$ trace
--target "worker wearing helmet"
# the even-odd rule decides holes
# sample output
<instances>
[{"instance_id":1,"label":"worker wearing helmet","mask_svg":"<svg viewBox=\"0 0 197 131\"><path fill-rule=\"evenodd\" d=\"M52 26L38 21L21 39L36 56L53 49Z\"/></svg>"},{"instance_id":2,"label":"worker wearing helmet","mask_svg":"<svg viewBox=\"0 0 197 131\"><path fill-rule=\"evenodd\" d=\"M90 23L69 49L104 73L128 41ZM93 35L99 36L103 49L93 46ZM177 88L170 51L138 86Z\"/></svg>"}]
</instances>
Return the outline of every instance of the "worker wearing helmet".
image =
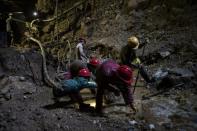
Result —
<instances>
[{"instance_id":1,"label":"worker wearing helmet","mask_svg":"<svg viewBox=\"0 0 197 131\"><path fill-rule=\"evenodd\" d=\"M130 67L137 68L138 68L141 75L147 83L151 83L152 81L149 77L145 69L144 70L144 66L141 63L139 58L137 57L136 52L137 49L142 47L143 45L144 44L140 44L138 38L134 36L132 36L128 38L128 42L127 45L123 46L121 50L120 55L121 63Z\"/></svg>"},{"instance_id":2,"label":"worker wearing helmet","mask_svg":"<svg viewBox=\"0 0 197 131\"><path fill-rule=\"evenodd\" d=\"M132 110L136 111L136 110L133 104L133 98L132 93L130 89L132 80L132 72L131 68L125 65L121 66L116 63L116 62L112 60L108 60L104 62L97 68L96 75L97 90L96 101L96 112L98 113L102 113L102 107L104 91L107 90L111 92L114 92L115 95L119 95L121 91L123 97L126 104L127 105L129 105Z\"/></svg>"},{"instance_id":3,"label":"worker wearing helmet","mask_svg":"<svg viewBox=\"0 0 197 131\"><path fill-rule=\"evenodd\" d=\"M64 89L54 89L53 92L54 97L58 98L66 95L69 95L71 97L72 101L73 99L77 101L79 105L80 109L84 107L90 106L88 105L83 103L83 100L79 92L80 92L81 89L86 88L95 89L97 87L95 82L90 82L89 79L91 74L89 70L87 68L83 68L85 69L81 69L78 73L78 76L77 76L72 79L64 80L60 83L62 83L62 88Z\"/></svg>"},{"instance_id":4,"label":"worker wearing helmet","mask_svg":"<svg viewBox=\"0 0 197 131\"><path fill-rule=\"evenodd\" d=\"M91 75L92 80L95 80L97 78L95 76L97 67L99 66L101 62L99 61L100 60L94 57L92 58L91 58L87 64L88 69L90 70L92 74Z\"/></svg>"},{"instance_id":5,"label":"worker wearing helmet","mask_svg":"<svg viewBox=\"0 0 197 131\"><path fill-rule=\"evenodd\" d=\"M76 55L77 59L81 60L85 62L87 62L87 58L88 59L84 51L84 48L83 47L86 42L85 39L81 38L79 38L78 43L76 47Z\"/></svg>"}]
</instances>

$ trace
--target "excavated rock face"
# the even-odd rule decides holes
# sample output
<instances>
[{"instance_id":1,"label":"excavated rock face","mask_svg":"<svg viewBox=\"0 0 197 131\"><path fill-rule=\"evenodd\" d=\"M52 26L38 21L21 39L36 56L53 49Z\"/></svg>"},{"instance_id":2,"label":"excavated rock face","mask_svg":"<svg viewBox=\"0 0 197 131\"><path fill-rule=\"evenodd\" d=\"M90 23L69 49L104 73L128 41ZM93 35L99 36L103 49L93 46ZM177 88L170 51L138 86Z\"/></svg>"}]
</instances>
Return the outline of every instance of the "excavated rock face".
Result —
<instances>
[{"instance_id":1,"label":"excavated rock face","mask_svg":"<svg viewBox=\"0 0 197 131\"><path fill-rule=\"evenodd\" d=\"M7 49L1 48L0 51L0 73L2 77L11 75L22 76L28 79L34 80L33 81L37 84L41 84L42 82L42 58L39 54L31 52L21 53L13 49L9 48Z\"/></svg>"}]
</instances>

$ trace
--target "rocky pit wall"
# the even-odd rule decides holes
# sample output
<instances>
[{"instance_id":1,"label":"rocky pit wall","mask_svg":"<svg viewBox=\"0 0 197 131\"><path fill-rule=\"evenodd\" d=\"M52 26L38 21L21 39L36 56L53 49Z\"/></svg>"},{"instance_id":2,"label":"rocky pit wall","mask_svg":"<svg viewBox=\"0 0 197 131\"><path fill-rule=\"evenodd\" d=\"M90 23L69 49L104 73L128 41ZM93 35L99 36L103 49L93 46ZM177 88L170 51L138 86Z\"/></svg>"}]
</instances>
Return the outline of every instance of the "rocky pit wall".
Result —
<instances>
[{"instance_id":1,"label":"rocky pit wall","mask_svg":"<svg viewBox=\"0 0 197 131\"><path fill-rule=\"evenodd\" d=\"M117 102L110 104L105 104L105 117L94 116L94 114L91 110L83 112L78 110L77 106L75 104L71 104L68 97L63 98L60 103L54 103L51 89L43 85L41 69L41 56L35 52L21 53L12 49L2 49L5 51L1 51L0 57L1 61L0 92L0 130L4 131L15 130L65 130L138 130L185 130L191 131L196 130L196 106L196 88L190 88L186 85L178 88L172 89L157 96L146 99L142 99L143 97L159 92L155 90L144 88L143 80L140 77L137 86L143 86L141 87L137 87L135 95L135 103L138 109L138 113L135 115L129 112L128 108L125 108L122 97L115 98ZM83 91L82 95L84 99L88 100L87 103L95 102L92 95ZM50 77L55 76L55 72L48 64L48 68L50 72ZM23 56L25 56L25 60Z\"/></svg>"},{"instance_id":2,"label":"rocky pit wall","mask_svg":"<svg viewBox=\"0 0 197 131\"><path fill-rule=\"evenodd\" d=\"M196 32L195 11L194 7L196 2L191 0L185 0L180 2L173 1L143 0L135 0L113 1L110 2L106 1L98 1L94 0L96 1L89 4L95 4L92 5L91 16L85 13L77 19L75 19L75 13L70 16L63 19L59 20L58 28L59 34L59 41L66 43L65 40L70 40L73 52L76 43L76 39L82 36L87 38L87 48L91 46L103 45L108 46L106 48L113 49L112 54L109 52L101 55L118 59L118 53L121 46L125 44L127 39L131 35L136 35L140 38L140 42L145 42L148 38L150 43L147 46L148 53L158 54L153 50L159 50L160 46L163 45L172 48L177 47L176 44L183 45L180 44L188 41L192 42L189 48L192 49L196 46L194 41ZM42 42L47 42L53 40L51 39L57 32L56 20L51 23L47 24L42 31L45 34L40 37ZM48 49L55 57L59 48L54 46L55 49ZM68 5L74 5L74 3L64 1L63 6L66 2ZM79 28L73 32L72 29L72 27ZM77 7L82 9L87 6L81 6ZM39 8L41 12L45 9ZM88 50L88 53L91 54L91 50ZM180 34L182 36L177 38ZM153 45L156 48L152 48ZM73 54L71 58L74 58ZM164 50L169 50L167 49L161 49ZM181 43L178 41L183 41ZM169 52L173 52L174 48L173 50ZM61 10L62 8L58 9Z\"/></svg>"}]
</instances>

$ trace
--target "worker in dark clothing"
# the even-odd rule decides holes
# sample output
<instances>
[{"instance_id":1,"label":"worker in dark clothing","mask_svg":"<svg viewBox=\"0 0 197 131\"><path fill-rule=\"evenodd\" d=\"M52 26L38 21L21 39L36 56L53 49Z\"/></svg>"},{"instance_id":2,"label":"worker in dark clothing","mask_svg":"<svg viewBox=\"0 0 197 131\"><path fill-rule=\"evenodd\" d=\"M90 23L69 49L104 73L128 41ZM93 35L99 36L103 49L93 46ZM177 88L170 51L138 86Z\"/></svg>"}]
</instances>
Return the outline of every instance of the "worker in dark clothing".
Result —
<instances>
[{"instance_id":1,"label":"worker in dark clothing","mask_svg":"<svg viewBox=\"0 0 197 131\"><path fill-rule=\"evenodd\" d=\"M91 79L94 80L95 80L95 75L97 67L100 65L100 61L96 58L91 58L88 63L85 63L85 62L81 60L77 60L73 61L70 65L69 70L70 73L66 73L70 75L70 78L76 77L78 74L79 70L83 69L84 68L88 68L90 70L91 74Z\"/></svg>"},{"instance_id":2,"label":"worker in dark clothing","mask_svg":"<svg viewBox=\"0 0 197 131\"><path fill-rule=\"evenodd\" d=\"M81 38L79 38L79 41L76 47L76 51L77 59L81 60L85 62L87 62L88 58L85 53L84 50L83 46L86 42L85 39Z\"/></svg>"},{"instance_id":3,"label":"worker in dark clothing","mask_svg":"<svg viewBox=\"0 0 197 131\"><path fill-rule=\"evenodd\" d=\"M128 42L127 45L123 46L121 50L120 55L121 63L124 65L126 65L133 68L138 68L141 75L147 83L150 83L154 81L152 80L151 80L146 71L144 67L141 63L139 58L137 57L136 52L137 49L142 47L143 45L144 44L140 44L138 38L134 36L132 36L128 38Z\"/></svg>"},{"instance_id":4,"label":"worker in dark clothing","mask_svg":"<svg viewBox=\"0 0 197 131\"><path fill-rule=\"evenodd\" d=\"M96 76L94 75L96 75L96 71L97 67L101 64L100 60L98 60L98 59L94 57L90 59L89 63L87 63L87 66L88 68L91 72L91 78L94 82L96 80ZM110 104L108 103L113 103L115 99L115 97L114 93L107 90L105 90L104 95L104 97L105 103ZM92 94L95 94L95 90L91 89Z\"/></svg>"},{"instance_id":5,"label":"worker in dark clothing","mask_svg":"<svg viewBox=\"0 0 197 131\"><path fill-rule=\"evenodd\" d=\"M79 105L80 109L84 108L85 106L85 108L90 106L89 104L85 104L84 105L83 100L79 92L80 92L81 89L86 88L95 89L97 87L96 83L91 81L91 82L89 81L90 75L90 73L88 69L86 68L79 70L78 76L77 76L72 79L64 80L60 83L62 83L62 89L56 88L53 89L53 94L55 98L59 98L65 96L65 95L69 95L71 99L76 101Z\"/></svg>"},{"instance_id":6,"label":"worker in dark clothing","mask_svg":"<svg viewBox=\"0 0 197 131\"><path fill-rule=\"evenodd\" d=\"M115 95L119 96L121 91L124 100L126 105L129 105L132 110L136 112L136 110L133 103L133 98L132 93L130 87L131 87L132 77L132 72L131 68L125 65L119 66L115 61L111 60L108 60L104 62L97 68L96 75L97 90L96 101L96 112L100 114L102 111L103 95L105 90L107 90L113 92L114 92Z\"/></svg>"}]
</instances>

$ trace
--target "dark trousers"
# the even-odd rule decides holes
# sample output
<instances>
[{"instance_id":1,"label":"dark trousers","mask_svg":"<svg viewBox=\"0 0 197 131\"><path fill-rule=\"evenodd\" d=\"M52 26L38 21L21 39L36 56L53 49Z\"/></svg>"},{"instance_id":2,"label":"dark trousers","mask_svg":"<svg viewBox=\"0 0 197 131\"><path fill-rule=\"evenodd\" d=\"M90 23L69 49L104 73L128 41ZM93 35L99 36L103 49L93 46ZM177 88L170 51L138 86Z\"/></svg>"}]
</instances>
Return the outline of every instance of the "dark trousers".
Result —
<instances>
[{"instance_id":1,"label":"dark trousers","mask_svg":"<svg viewBox=\"0 0 197 131\"><path fill-rule=\"evenodd\" d=\"M97 87L96 102L96 112L98 113L102 113L103 96L105 95L106 102L109 102L110 103L114 101L114 93L118 94L116 93L120 91L118 90L117 90L109 86L108 87L108 83L104 83L104 81L102 84L98 84L101 82L98 83L97 81L98 86ZM113 94L113 95L111 94L112 92Z\"/></svg>"}]
</instances>

